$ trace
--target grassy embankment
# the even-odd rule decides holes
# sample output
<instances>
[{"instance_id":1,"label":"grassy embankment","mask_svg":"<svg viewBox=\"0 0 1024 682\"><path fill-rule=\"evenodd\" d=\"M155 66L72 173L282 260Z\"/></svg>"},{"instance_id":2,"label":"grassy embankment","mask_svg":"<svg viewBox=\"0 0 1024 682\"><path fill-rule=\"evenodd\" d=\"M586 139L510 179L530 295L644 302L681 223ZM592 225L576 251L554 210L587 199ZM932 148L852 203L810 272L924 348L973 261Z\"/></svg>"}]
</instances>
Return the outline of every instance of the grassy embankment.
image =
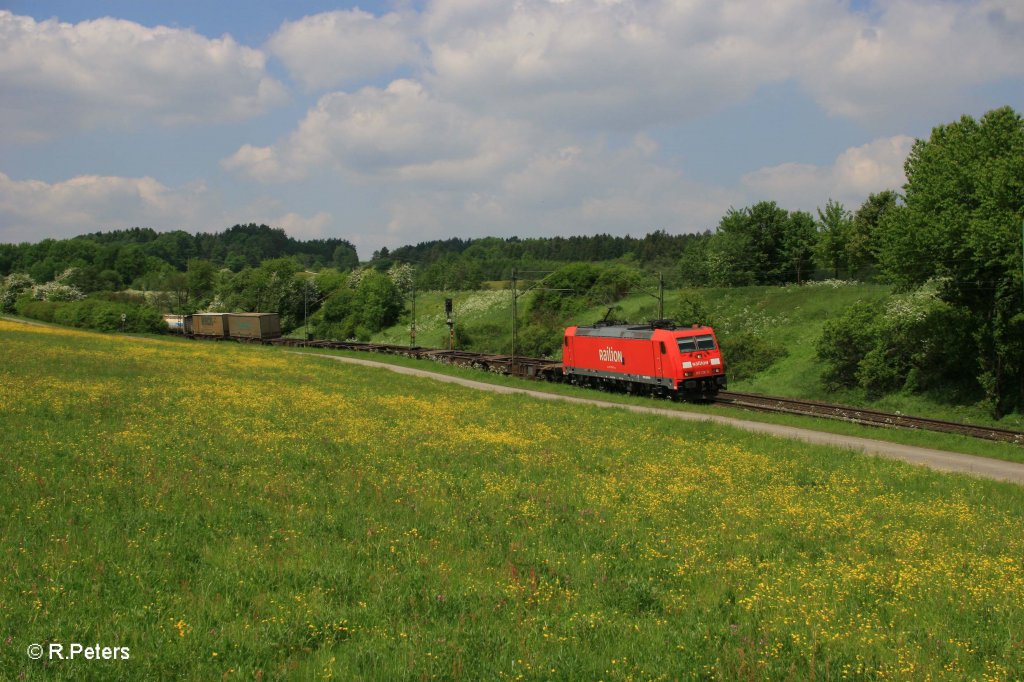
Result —
<instances>
[{"instance_id":1,"label":"grassy embankment","mask_svg":"<svg viewBox=\"0 0 1024 682\"><path fill-rule=\"evenodd\" d=\"M883 302L890 290L883 285L818 283L804 286L726 288L666 292L666 313L670 314L681 295L699 297L709 311L720 339L749 332L786 349L787 354L766 370L744 381L732 381L729 386L733 390L819 400L944 419L1024 430L1024 415L1014 413L996 422L983 407L968 405L950 405L935 397L897 393L875 400L868 399L862 390L826 391L820 380L822 365L815 357L815 347L825 321L837 316L858 301ZM508 348L511 343L511 309L509 291L457 292L453 294L456 316L471 327L486 325L498 328L490 339L495 349ZM418 297L418 343L425 346L444 348L447 344L447 331L443 316L443 293L427 291ZM636 295L621 301L615 316L633 321L643 321L657 316L657 301L649 295ZM407 322L389 329L374 337L374 341L404 344L409 342ZM606 309L594 308L569 323L591 323L603 316Z\"/></svg>"},{"instance_id":2,"label":"grassy embankment","mask_svg":"<svg viewBox=\"0 0 1024 682\"><path fill-rule=\"evenodd\" d=\"M860 677L1017 679L1024 675L1024 490L1016 486L937 474L900 464L708 426L474 392L425 380L381 381L379 371L282 354L278 349L115 337L0 322L0 418L6 463L3 476L0 601L5 625L0 667L7 677L33 679L319 679L720 678L791 679ZM29 643L64 641L131 647L130 661L32 662L24 653Z\"/></svg>"}]
</instances>

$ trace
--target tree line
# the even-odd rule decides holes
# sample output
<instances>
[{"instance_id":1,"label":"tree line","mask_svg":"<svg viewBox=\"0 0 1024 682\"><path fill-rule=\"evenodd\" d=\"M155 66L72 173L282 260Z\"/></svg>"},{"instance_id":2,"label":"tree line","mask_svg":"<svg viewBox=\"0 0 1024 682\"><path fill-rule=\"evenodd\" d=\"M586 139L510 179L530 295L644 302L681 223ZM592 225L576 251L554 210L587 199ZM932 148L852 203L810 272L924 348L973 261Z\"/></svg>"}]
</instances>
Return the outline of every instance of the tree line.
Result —
<instances>
[{"instance_id":1,"label":"tree line","mask_svg":"<svg viewBox=\"0 0 1024 682\"><path fill-rule=\"evenodd\" d=\"M88 234L62 240L46 239L36 243L0 244L0 277L16 272L27 274L37 282L48 282L69 269L75 270L71 283L86 292L117 290L137 284L139 289L151 289L173 274L186 271L191 260L204 260L216 267L238 272L247 267L257 267L266 259L292 256L301 266L317 269L328 267L350 269L358 265L356 250L348 240L337 238L301 241L288 236L282 229L248 223L234 226L222 232L190 234L181 230L159 233L150 228L135 228Z\"/></svg>"}]
</instances>

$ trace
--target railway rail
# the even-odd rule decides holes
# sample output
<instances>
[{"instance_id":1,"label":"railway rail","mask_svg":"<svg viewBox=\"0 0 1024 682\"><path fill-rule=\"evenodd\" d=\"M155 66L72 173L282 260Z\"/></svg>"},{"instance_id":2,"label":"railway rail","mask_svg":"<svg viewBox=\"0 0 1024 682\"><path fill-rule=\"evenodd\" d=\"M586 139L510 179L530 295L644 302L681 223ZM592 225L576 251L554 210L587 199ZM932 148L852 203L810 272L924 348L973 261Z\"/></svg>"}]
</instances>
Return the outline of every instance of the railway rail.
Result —
<instances>
[{"instance_id":1,"label":"railway rail","mask_svg":"<svg viewBox=\"0 0 1024 682\"><path fill-rule=\"evenodd\" d=\"M903 428L965 435L982 439L1011 443L1024 446L1024 432L885 412L857 407L838 405L821 402L727 391L722 391L710 401L717 404L759 411L820 417L877 427ZM290 338L279 338L266 341L272 345L295 347L324 348L389 354L427 360L524 378L559 382L563 380L561 364L544 359L497 354L486 354L457 350L448 350L385 344L327 341L312 341Z\"/></svg>"},{"instance_id":2,"label":"railway rail","mask_svg":"<svg viewBox=\"0 0 1024 682\"><path fill-rule=\"evenodd\" d=\"M978 438L1024 445L1024 433L1002 428L972 425L961 423L880 411L857 407L831 404L822 402L726 391L722 391L712 401L721 404L761 411L822 417L877 427L895 427L966 435Z\"/></svg>"}]
</instances>

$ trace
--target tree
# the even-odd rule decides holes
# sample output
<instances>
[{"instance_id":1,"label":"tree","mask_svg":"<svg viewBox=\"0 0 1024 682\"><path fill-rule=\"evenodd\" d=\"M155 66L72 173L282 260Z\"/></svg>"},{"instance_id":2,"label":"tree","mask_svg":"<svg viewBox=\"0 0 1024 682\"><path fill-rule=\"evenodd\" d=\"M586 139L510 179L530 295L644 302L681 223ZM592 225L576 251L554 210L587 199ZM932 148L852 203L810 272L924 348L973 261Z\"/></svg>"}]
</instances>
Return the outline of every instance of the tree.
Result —
<instances>
[{"instance_id":1,"label":"tree","mask_svg":"<svg viewBox=\"0 0 1024 682\"><path fill-rule=\"evenodd\" d=\"M357 289L353 303L356 308L360 323L372 332L377 332L397 322L404 307L404 302L398 287L389 277L370 269L362 279Z\"/></svg>"},{"instance_id":2,"label":"tree","mask_svg":"<svg viewBox=\"0 0 1024 682\"><path fill-rule=\"evenodd\" d=\"M350 270L358 267L359 263L358 257L355 249L347 242L336 247L332 255L332 263L334 267L340 270Z\"/></svg>"},{"instance_id":3,"label":"tree","mask_svg":"<svg viewBox=\"0 0 1024 682\"><path fill-rule=\"evenodd\" d=\"M809 213L802 211L796 211L791 213L785 225L785 229L782 240L781 253L782 259L795 277L798 284L802 284L804 279L813 268L813 258L817 241L817 232L814 220Z\"/></svg>"},{"instance_id":4,"label":"tree","mask_svg":"<svg viewBox=\"0 0 1024 682\"><path fill-rule=\"evenodd\" d=\"M851 272L857 273L877 263L878 255L882 247L880 228L882 221L897 205L897 195L895 191L885 190L886 191L871 194L856 212L853 217L846 246L846 261Z\"/></svg>"},{"instance_id":5,"label":"tree","mask_svg":"<svg viewBox=\"0 0 1024 682\"><path fill-rule=\"evenodd\" d=\"M132 244L126 244L118 250L112 269L116 271L122 281L129 283L145 272L147 263L147 258L143 251L138 245Z\"/></svg>"},{"instance_id":6,"label":"tree","mask_svg":"<svg viewBox=\"0 0 1024 682\"><path fill-rule=\"evenodd\" d=\"M819 263L825 268L832 270L835 278L839 278L841 269L848 269L849 265L847 253L850 231L851 216L839 202L829 199L824 210L819 208L817 212L819 217L817 224L818 233L817 252Z\"/></svg>"},{"instance_id":7,"label":"tree","mask_svg":"<svg viewBox=\"0 0 1024 682\"><path fill-rule=\"evenodd\" d=\"M187 274L187 285L193 296L197 298L206 298L212 296L217 272L215 266L209 261L201 259L191 259L188 261Z\"/></svg>"},{"instance_id":8,"label":"tree","mask_svg":"<svg viewBox=\"0 0 1024 682\"><path fill-rule=\"evenodd\" d=\"M0 244L0 276L5 276L12 273L20 251L19 247L13 244Z\"/></svg>"},{"instance_id":9,"label":"tree","mask_svg":"<svg viewBox=\"0 0 1024 682\"><path fill-rule=\"evenodd\" d=\"M936 127L928 140L916 140L905 166L904 204L888 211L883 218L884 247L880 256L886 271L897 284L912 288L935 276L943 280L942 298L970 314L974 321L977 355L981 364L980 380L995 415L1024 407L1024 311L1021 231L1024 218L1024 121L1011 107L1005 107L988 112L978 122L968 115L953 123Z\"/></svg>"},{"instance_id":10,"label":"tree","mask_svg":"<svg viewBox=\"0 0 1024 682\"><path fill-rule=\"evenodd\" d=\"M742 286L754 284L777 284L786 282L789 265L782 252L784 235L789 221L789 213L772 202L764 201L743 209L730 209L722 219L705 252L705 265L710 284L720 286Z\"/></svg>"},{"instance_id":11,"label":"tree","mask_svg":"<svg viewBox=\"0 0 1024 682\"><path fill-rule=\"evenodd\" d=\"M700 235L696 235L686 243L678 263L678 270L679 280L682 285L695 287L708 286L710 281L708 255L709 246L713 238L710 231Z\"/></svg>"}]
</instances>

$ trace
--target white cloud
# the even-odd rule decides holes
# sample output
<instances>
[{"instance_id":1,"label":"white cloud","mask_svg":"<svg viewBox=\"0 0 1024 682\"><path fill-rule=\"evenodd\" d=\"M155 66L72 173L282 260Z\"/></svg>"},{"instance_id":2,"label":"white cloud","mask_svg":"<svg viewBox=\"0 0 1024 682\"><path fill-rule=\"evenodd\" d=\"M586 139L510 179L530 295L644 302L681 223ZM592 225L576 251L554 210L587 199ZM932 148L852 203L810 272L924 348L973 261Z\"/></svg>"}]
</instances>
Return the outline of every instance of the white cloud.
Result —
<instances>
[{"instance_id":1,"label":"white cloud","mask_svg":"<svg viewBox=\"0 0 1024 682\"><path fill-rule=\"evenodd\" d=\"M541 149L562 148L610 131L632 134L654 164L658 153L647 132L657 124L679 125L745 99L765 84L795 80L831 113L866 121L905 117L909 111L956 99L961 86L1024 71L1024 56L988 70L977 58L957 58L957 66L941 72L929 66L947 41L965 54L975 42L992 58L992 49L1023 50L1007 43L1022 27L1022 13L1003 0L956 3L891 0L870 14L851 11L845 4L805 0L765 3L728 0L712 4L663 0L522 0L512 4L480 0L434 0L414 19L412 14L375 17L359 11L325 13L287 24L269 42L307 86L335 84L332 63L341 82L358 77L347 69L349 47L365 50L368 73L411 60L409 48L421 39L426 53L419 78L395 80L387 87L324 94L291 134L268 146L244 145L221 165L261 182L301 180L314 169L331 168L365 178L391 178L423 189L437 183L490 182L506 176ZM774 174L813 176L821 187L820 169L787 166ZM362 40L392 46L395 62L379 67L379 51ZM935 78L949 78L950 88L933 87Z\"/></svg>"},{"instance_id":2,"label":"white cloud","mask_svg":"<svg viewBox=\"0 0 1024 682\"><path fill-rule=\"evenodd\" d=\"M25 140L44 139L82 128L118 127L152 120L165 125L246 119L287 98L283 85L266 74L264 53L238 44L228 35L212 40L189 30L144 26L128 21L106 18L72 24L49 20L40 22L0 10L0 123L9 137Z\"/></svg>"},{"instance_id":3,"label":"white cloud","mask_svg":"<svg viewBox=\"0 0 1024 682\"><path fill-rule=\"evenodd\" d=\"M323 96L291 135L270 147L244 146L221 163L223 168L241 172L260 182L293 180L305 177L311 169L326 167L361 176L402 178L426 181L448 181L474 178L505 162L506 155L514 150L521 135L517 125L485 116L476 116L451 103L438 100L415 81L396 80L385 89L367 87L356 93L337 92Z\"/></svg>"},{"instance_id":4,"label":"white cloud","mask_svg":"<svg viewBox=\"0 0 1024 682\"><path fill-rule=\"evenodd\" d=\"M908 114L929 115L938 107L962 108L971 86L1024 75L1024 11L1019 0L887 0L859 13L842 2L722 0L714 3L618 0L521 0L515 3L494 3L487 0L436 0L424 11L424 39L429 51L429 70L422 77L435 93L480 111L495 111L573 129L588 126L600 129L641 130L650 124L681 123L745 100L760 87L787 81L797 82L829 113L872 124L908 120Z\"/></svg>"},{"instance_id":5,"label":"white cloud","mask_svg":"<svg viewBox=\"0 0 1024 682\"><path fill-rule=\"evenodd\" d=\"M839 155L831 166L819 166L811 164L789 163L763 168L743 176L742 183L749 191L753 200L774 200L787 209L811 210L823 204L830 197L855 210L869 194L889 189L899 190L905 182L904 163L913 143L913 138L903 135L878 139L864 145L847 149Z\"/></svg>"},{"instance_id":6,"label":"white cloud","mask_svg":"<svg viewBox=\"0 0 1024 682\"><path fill-rule=\"evenodd\" d=\"M485 111L500 111L566 128L592 127L635 130L651 124L692 119L748 97L758 86L786 78L794 57L780 44L814 30L808 21L806 30L772 9L776 3L601 2L594 0L525 0L515 3L472 3L441 0L431 4L424 22L431 69L425 81L441 95ZM822 4L808 2L798 9L810 17L823 15Z\"/></svg>"},{"instance_id":7,"label":"white cloud","mask_svg":"<svg viewBox=\"0 0 1024 682\"><path fill-rule=\"evenodd\" d=\"M419 57L419 49L415 39L414 17L407 17L394 13L378 17L358 9L319 13L293 22L286 21L267 43L268 50L283 61L294 78L310 90L349 86L391 73L400 67L415 63Z\"/></svg>"},{"instance_id":8,"label":"white cloud","mask_svg":"<svg viewBox=\"0 0 1024 682\"><path fill-rule=\"evenodd\" d=\"M162 231L180 229L190 232L205 231L220 231L234 224L261 223L281 228L297 239L315 239L327 237L333 221L330 212L320 211L310 216L287 210L279 199L263 196L243 208L225 210L219 195L200 181L177 187L169 187L151 177L140 178L86 175L54 183L32 180L15 180L0 172L0 243L38 240L42 236L60 238L88 232L122 229L134 226L147 227Z\"/></svg>"},{"instance_id":9,"label":"white cloud","mask_svg":"<svg viewBox=\"0 0 1024 682\"><path fill-rule=\"evenodd\" d=\"M321 211L310 217L306 217L294 212L287 213L270 222L271 225L283 228L285 232L294 238L304 240L325 238L325 227L331 226L332 218L330 213Z\"/></svg>"},{"instance_id":10,"label":"white cloud","mask_svg":"<svg viewBox=\"0 0 1024 682\"><path fill-rule=\"evenodd\" d=\"M642 234L659 228L672 232L693 232L713 227L727 208L743 199L743 194L692 180L677 170L653 163L648 157L649 141L641 139L624 148L612 149L598 140L586 145L576 144L539 151L488 182L485 187L466 186L415 192L415 187L392 193L383 206L387 214L387 234L382 236L384 245L393 246L430 239L492 235L546 236L595 233Z\"/></svg>"},{"instance_id":11,"label":"white cloud","mask_svg":"<svg viewBox=\"0 0 1024 682\"><path fill-rule=\"evenodd\" d=\"M201 182L174 188L168 187L150 177L135 178L87 175L52 184L37 180L17 181L0 172L0 242L32 241L43 237L66 237L92 231L119 229L134 226L148 226L157 229L178 229L195 230L213 228L222 229L221 224L208 222L216 213L217 200Z\"/></svg>"},{"instance_id":12,"label":"white cloud","mask_svg":"<svg viewBox=\"0 0 1024 682\"><path fill-rule=\"evenodd\" d=\"M300 179L306 174L306 167L299 165L293 165L291 169L285 169L281 163L276 150L271 147L256 147L252 145L245 144L231 156L222 160L220 166L226 170L237 171L256 181L263 183Z\"/></svg>"},{"instance_id":13,"label":"white cloud","mask_svg":"<svg viewBox=\"0 0 1024 682\"><path fill-rule=\"evenodd\" d=\"M1024 75L1024 5L1017 0L978 0L971 2L915 0L892 0L880 5L881 15L874 21L855 15L846 20L842 29L829 31L817 50L818 57L794 71L827 112L866 122L901 121L910 113L936 118L936 109L941 110L938 119L964 111L971 86Z\"/></svg>"}]
</instances>

